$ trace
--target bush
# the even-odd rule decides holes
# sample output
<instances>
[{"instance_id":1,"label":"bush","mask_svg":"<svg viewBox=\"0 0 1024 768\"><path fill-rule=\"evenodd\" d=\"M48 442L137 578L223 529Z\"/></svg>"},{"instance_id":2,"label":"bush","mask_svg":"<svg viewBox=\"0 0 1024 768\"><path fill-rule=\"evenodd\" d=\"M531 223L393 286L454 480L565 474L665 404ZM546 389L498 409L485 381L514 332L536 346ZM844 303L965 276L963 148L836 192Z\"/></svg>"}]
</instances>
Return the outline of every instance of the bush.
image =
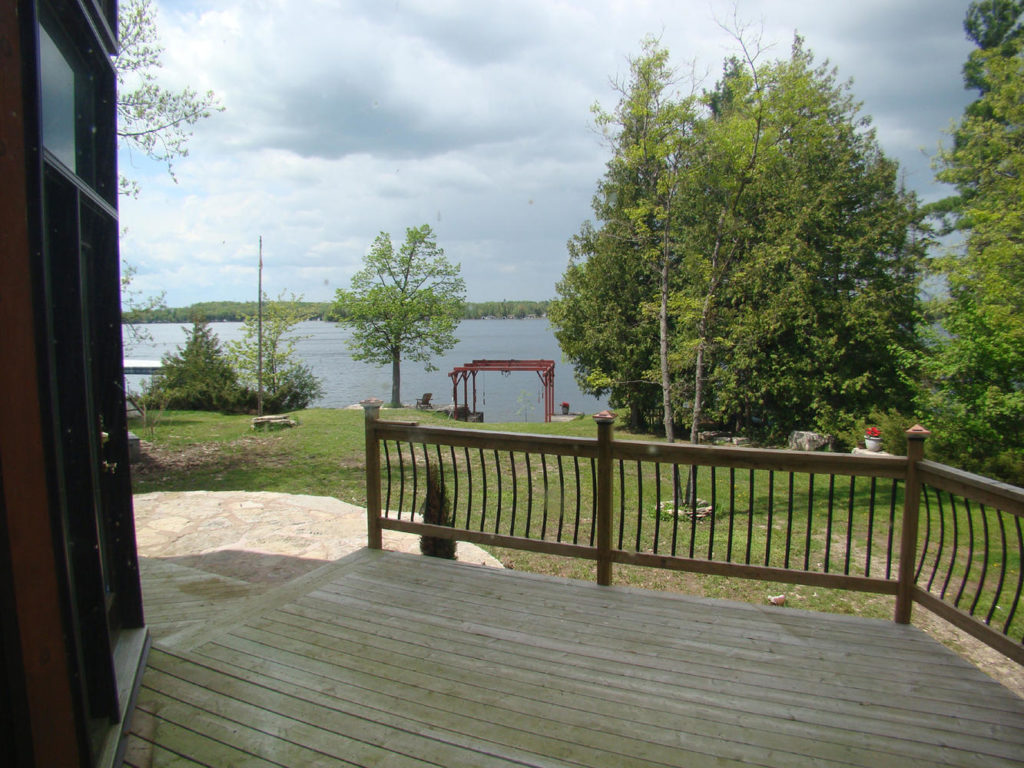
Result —
<instances>
[{"instance_id":1,"label":"bush","mask_svg":"<svg viewBox=\"0 0 1024 768\"><path fill-rule=\"evenodd\" d=\"M183 349L179 345L177 353L163 356L161 373L155 376L145 390L142 398L145 405L161 408L231 412L240 410L244 400L244 392L238 384L235 372L220 347L219 341L204 318L195 318Z\"/></svg>"},{"instance_id":2,"label":"bush","mask_svg":"<svg viewBox=\"0 0 1024 768\"><path fill-rule=\"evenodd\" d=\"M449 526L454 524L446 489L437 466L432 466L428 468L426 498L420 509L422 521L429 524ZM457 544L456 540L423 535L420 541L420 550L423 555L455 560Z\"/></svg>"}]
</instances>

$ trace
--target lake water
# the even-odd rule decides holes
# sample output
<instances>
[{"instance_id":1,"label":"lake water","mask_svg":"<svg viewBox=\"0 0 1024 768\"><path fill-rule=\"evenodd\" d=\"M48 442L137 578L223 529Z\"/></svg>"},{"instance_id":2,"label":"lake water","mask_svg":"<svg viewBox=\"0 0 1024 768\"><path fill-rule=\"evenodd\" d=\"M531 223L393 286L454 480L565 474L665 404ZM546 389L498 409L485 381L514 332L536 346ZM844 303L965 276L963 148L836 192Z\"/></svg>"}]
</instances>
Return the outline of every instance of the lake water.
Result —
<instances>
[{"instance_id":1,"label":"lake water","mask_svg":"<svg viewBox=\"0 0 1024 768\"><path fill-rule=\"evenodd\" d=\"M555 412L563 400L569 402L571 411L592 414L607 408L607 402L581 393L575 382L571 366L563 362L557 341L547 320L541 318L516 320L467 320L462 322L456 334L460 341L454 348L434 361L437 371L425 372L422 363L402 362L402 402L412 403L425 392L433 393L432 403L438 408L452 402L452 386L447 374L456 366L478 359L550 359L555 361ZM333 323L310 321L296 325L296 334L307 337L297 343L297 354L323 382L325 394L314 406L341 409L372 396L388 402L391 392L391 366L380 367L353 360L346 343L351 333L347 328ZM487 422L543 421L543 390L538 374L531 371L504 375L495 371L477 374L477 405ZM143 324L153 342L133 344L125 356L132 359L158 359L183 345L189 327L176 324ZM227 341L241 338L242 323L211 323L210 327L224 346ZM145 377L128 376L130 389L138 392Z\"/></svg>"}]
</instances>

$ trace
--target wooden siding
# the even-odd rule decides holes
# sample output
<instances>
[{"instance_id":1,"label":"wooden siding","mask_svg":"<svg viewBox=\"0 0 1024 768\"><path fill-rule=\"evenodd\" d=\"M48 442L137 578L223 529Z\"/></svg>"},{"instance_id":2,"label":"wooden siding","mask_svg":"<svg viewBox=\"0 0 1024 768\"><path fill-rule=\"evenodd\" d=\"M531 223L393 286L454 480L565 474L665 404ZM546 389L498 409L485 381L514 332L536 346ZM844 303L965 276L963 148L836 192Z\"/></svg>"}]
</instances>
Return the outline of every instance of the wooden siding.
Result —
<instances>
[{"instance_id":1,"label":"wooden siding","mask_svg":"<svg viewBox=\"0 0 1024 768\"><path fill-rule=\"evenodd\" d=\"M263 595L241 622L217 621L185 647L156 642L142 683L125 765L292 766L327 765L823 766L1024 765L1024 701L913 627L882 621L749 605L585 583L387 552L362 550L309 577L305 586Z\"/></svg>"}]
</instances>

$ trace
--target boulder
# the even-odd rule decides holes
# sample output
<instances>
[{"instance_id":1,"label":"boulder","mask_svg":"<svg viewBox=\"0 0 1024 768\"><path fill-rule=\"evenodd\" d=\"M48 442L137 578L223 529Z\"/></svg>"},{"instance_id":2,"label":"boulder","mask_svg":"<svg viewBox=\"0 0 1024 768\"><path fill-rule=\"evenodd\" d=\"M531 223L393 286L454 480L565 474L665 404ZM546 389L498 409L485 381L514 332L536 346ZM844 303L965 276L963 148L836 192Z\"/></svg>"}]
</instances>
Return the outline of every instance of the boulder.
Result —
<instances>
[{"instance_id":1,"label":"boulder","mask_svg":"<svg viewBox=\"0 0 1024 768\"><path fill-rule=\"evenodd\" d=\"M787 447L792 450L810 451L814 451L831 445L833 440L832 436L822 434L810 431L803 431L795 430L789 434Z\"/></svg>"}]
</instances>

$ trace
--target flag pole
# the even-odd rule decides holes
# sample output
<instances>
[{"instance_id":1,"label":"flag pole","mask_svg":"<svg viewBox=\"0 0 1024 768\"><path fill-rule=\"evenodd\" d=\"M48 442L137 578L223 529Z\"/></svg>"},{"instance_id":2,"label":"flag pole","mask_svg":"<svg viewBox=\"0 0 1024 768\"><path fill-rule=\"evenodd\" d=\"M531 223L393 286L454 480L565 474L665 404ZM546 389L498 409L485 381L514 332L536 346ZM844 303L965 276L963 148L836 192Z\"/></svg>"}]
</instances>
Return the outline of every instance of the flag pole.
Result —
<instances>
[{"instance_id":1,"label":"flag pole","mask_svg":"<svg viewBox=\"0 0 1024 768\"><path fill-rule=\"evenodd\" d=\"M263 416L263 359L262 336L262 271L263 267L262 252L262 237L260 234L259 241L258 286L258 416Z\"/></svg>"}]
</instances>

